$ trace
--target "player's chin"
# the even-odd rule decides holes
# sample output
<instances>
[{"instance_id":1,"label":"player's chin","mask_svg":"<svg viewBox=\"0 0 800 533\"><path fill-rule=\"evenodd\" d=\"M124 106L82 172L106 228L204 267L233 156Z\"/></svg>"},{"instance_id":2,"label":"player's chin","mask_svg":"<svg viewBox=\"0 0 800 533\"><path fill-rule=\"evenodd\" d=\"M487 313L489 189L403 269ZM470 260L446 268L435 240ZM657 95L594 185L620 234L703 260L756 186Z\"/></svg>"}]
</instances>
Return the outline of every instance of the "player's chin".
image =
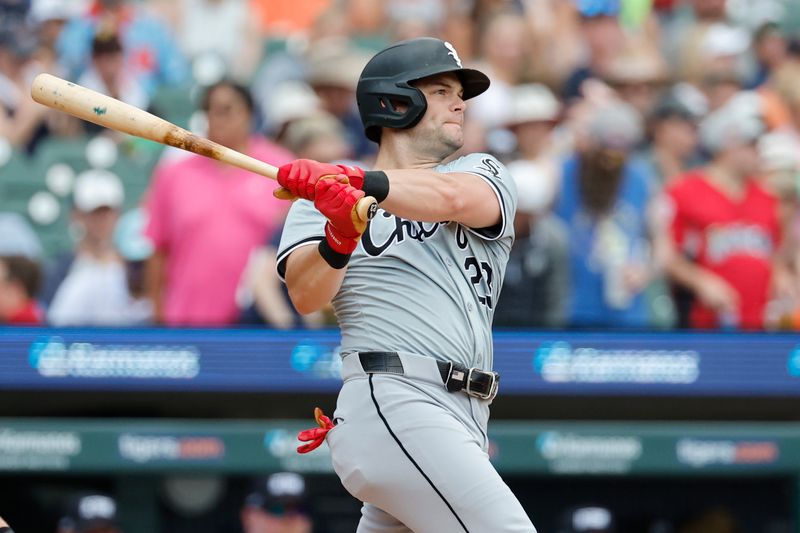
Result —
<instances>
[{"instance_id":1,"label":"player's chin","mask_svg":"<svg viewBox=\"0 0 800 533\"><path fill-rule=\"evenodd\" d=\"M446 127L442 137L445 143L449 146L458 149L462 147L464 143L464 135L460 125L454 124L449 124L446 126L453 126L451 127Z\"/></svg>"}]
</instances>

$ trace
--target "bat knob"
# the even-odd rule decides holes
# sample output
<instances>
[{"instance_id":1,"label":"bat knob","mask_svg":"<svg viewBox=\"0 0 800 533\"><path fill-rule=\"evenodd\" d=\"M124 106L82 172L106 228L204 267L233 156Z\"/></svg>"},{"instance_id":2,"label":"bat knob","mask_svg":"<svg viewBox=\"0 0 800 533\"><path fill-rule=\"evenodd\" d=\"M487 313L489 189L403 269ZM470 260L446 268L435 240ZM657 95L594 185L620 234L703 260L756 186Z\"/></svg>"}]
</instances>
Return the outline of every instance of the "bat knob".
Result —
<instances>
[{"instance_id":1,"label":"bat knob","mask_svg":"<svg viewBox=\"0 0 800 533\"><path fill-rule=\"evenodd\" d=\"M376 215L378 208L377 200L370 196L365 196L358 201L355 207L358 217L361 221L366 222L372 219Z\"/></svg>"}]
</instances>

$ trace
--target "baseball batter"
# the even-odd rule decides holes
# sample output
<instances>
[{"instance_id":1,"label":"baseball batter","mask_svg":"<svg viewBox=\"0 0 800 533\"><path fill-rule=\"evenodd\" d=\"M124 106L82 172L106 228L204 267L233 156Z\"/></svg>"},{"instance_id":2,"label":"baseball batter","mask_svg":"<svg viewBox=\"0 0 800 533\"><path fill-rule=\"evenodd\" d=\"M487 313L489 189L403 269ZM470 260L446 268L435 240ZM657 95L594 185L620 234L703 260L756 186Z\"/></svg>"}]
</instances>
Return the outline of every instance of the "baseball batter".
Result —
<instances>
[{"instance_id":1,"label":"baseball batter","mask_svg":"<svg viewBox=\"0 0 800 533\"><path fill-rule=\"evenodd\" d=\"M287 218L279 249L278 268L287 284L292 301L300 312L312 312L332 302L342 331L343 381L332 423L318 412L319 428L301 433L305 452L327 439L335 470L348 491L364 503L358 533L536 532L524 509L489 462L487 432L489 406L496 393L499 376L492 372L492 318L513 238L516 190L504 166L489 154L473 154L446 162L463 144L464 101L485 91L490 81L479 71L464 68L452 45L431 37L397 43L373 56L362 73L357 90L358 105L367 136L380 145L374 171L301 159L280 168L278 181L293 194L306 200L295 202ZM352 214L356 202L365 195L374 197L381 207L368 226Z\"/></svg>"}]
</instances>

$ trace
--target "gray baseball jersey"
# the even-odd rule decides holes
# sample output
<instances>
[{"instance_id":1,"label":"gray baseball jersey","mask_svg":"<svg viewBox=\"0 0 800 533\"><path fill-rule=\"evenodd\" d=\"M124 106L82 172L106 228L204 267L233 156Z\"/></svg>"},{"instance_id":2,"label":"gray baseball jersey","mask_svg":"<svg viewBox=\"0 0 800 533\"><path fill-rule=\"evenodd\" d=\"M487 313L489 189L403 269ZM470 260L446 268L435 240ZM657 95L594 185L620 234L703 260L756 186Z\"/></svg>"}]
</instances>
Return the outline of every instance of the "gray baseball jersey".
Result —
<instances>
[{"instance_id":1,"label":"gray baseball jersey","mask_svg":"<svg viewBox=\"0 0 800 533\"><path fill-rule=\"evenodd\" d=\"M457 362L469 367L491 369L493 352L491 330L494 308L501 289L505 267L513 241L513 219L516 207L516 190L513 180L503 165L490 154L475 153L436 167L437 172L464 172L478 175L489 183L502 209L502 220L494 228L472 229L455 222L420 222L405 220L379 209L351 259L342 286L332 302L342 333L342 354L370 350L404 351L428 355L440 360ZM282 278L288 254L299 247L317 243L324 238L325 219L309 201L300 200L294 203L287 217L278 252L278 271Z\"/></svg>"}]
</instances>

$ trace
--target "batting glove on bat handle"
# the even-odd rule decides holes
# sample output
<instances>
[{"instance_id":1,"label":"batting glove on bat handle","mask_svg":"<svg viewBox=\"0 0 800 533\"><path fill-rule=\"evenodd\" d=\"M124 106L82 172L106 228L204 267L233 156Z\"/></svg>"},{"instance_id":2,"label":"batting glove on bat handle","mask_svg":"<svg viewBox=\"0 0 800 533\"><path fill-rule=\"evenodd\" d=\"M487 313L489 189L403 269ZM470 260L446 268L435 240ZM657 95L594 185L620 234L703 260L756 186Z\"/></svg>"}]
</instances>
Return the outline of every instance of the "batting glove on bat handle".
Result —
<instances>
[{"instance_id":1,"label":"batting glove on bat handle","mask_svg":"<svg viewBox=\"0 0 800 533\"><path fill-rule=\"evenodd\" d=\"M340 269L346 266L361 237L367 226L367 220L373 216L377 206L373 199L366 199L364 192L348 184L345 176L341 175L334 179L323 179L318 182L315 202L315 206L328 220L325 226L325 239L321 241L318 249L321 256L332 268ZM365 220L363 211L364 207L368 209Z\"/></svg>"},{"instance_id":2,"label":"batting glove on bat handle","mask_svg":"<svg viewBox=\"0 0 800 533\"><path fill-rule=\"evenodd\" d=\"M309 429L301 431L298 435L298 440L308 443L297 447L297 452L301 454L307 453L315 449L321 445L329 431L335 427L329 417L328 418L318 406L314 410L315 421L319 427Z\"/></svg>"},{"instance_id":3,"label":"batting glove on bat handle","mask_svg":"<svg viewBox=\"0 0 800 533\"><path fill-rule=\"evenodd\" d=\"M276 178L281 186L272 193L279 199L290 200L301 198L313 201L316 190L316 183L321 179L337 176L345 176L349 184L364 191L366 195L374 197L378 203L382 201L388 196L389 186L388 178L383 171L366 171L358 166L337 165L305 159L298 159L278 168Z\"/></svg>"}]
</instances>

